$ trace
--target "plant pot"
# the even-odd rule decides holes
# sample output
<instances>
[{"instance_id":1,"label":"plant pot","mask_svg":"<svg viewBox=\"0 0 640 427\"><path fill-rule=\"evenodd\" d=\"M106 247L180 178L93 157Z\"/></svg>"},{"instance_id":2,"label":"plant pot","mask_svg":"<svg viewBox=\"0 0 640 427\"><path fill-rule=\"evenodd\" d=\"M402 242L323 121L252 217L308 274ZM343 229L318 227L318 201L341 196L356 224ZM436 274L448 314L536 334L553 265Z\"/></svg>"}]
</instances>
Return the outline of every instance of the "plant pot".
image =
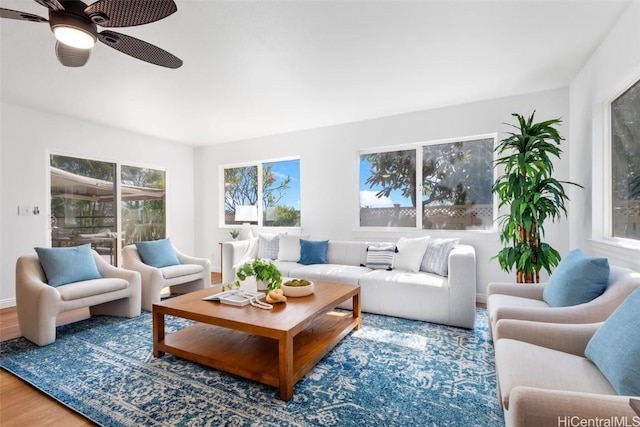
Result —
<instances>
[{"instance_id":1,"label":"plant pot","mask_svg":"<svg viewBox=\"0 0 640 427\"><path fill-rule=\"evenodd\" d=\"M257 280L257 290L260 291L267 291L268 289L268 282L263 280Z\"/></svg>"}]
</instances>

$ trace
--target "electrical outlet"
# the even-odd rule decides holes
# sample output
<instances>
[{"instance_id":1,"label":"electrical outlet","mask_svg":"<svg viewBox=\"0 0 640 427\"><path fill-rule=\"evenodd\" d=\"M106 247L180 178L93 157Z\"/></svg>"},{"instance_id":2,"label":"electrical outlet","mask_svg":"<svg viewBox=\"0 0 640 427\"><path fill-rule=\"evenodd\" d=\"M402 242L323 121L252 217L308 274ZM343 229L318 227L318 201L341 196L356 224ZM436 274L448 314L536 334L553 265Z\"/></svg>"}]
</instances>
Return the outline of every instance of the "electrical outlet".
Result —
<instances>
[{"instance_id":1,"label":"electrical outlet","mask_svg":"<svg viewBox=\"0 0 640 427\"><path fill-rule=\"evenodd\" d=\"M18 205L18 215L23 216L27 216L31 214L31 208L28 206L24 205L20 205L19 207Z\"/></svg>"}]
</instances>

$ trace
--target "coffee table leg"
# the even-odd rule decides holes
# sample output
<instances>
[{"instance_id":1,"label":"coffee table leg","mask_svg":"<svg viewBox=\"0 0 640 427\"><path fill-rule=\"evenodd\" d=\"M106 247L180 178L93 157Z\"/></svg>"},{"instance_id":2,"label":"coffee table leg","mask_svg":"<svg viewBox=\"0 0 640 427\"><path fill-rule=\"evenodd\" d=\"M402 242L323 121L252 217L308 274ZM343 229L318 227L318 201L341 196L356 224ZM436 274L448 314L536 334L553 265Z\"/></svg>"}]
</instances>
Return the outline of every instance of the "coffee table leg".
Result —
<instances>
[{"instance_id":1,"label":"coffee table leg","mask_svg":"<svg viewBox=\"0 0 640 427\"><path fill-rule=\"evenodd\" d=\"M161 357L166 353L158 349L160 342L164 341L165 337L165 321L164 314L156 312L154 306L153 317L153 353L154 357Z\"/></svg>"},{"instance_id":2,"label":"coffee table leg","mask_svg":"<svg viewBox=\"0 0 640 427\"><path fill-rule=\"evenodd\" d=\"M353 316L356 320L356 323L354 329L356 330L360 329L361 323L361 310L360 293L358 293L353 296L352 301L352 310Z\"/></svg>"},{"instance_id":3,"label":"coffee table leg","mask_svg":"<svg viewBox=\"0 0 640 427\"><path fill-rule=\"evenodd\" d=\"M290 400L293 395L293 337L288 333L279 339L279 371L280 393L280 398L285 401Z\"/></svg>"}]
</instances>

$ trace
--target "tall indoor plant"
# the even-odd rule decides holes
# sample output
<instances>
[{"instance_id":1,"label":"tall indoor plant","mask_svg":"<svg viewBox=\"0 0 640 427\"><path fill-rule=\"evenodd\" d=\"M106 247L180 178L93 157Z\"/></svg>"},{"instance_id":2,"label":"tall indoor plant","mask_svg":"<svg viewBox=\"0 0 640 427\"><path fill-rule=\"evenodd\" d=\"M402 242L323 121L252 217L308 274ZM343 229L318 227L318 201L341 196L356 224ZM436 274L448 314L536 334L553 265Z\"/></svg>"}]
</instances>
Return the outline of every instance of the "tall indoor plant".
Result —
<instances>
[{"instance_id":1,"label":"tall indoor plant","mask_svg":"<svg viewBox=\"0 0 640 427\"><path fill-rule=\"evenodd\" d=\"M507 137L501 141L495 150L498 156L494 166L504 167L504 174L499 176L492 187L492 192L498 195L499 207L509 206L509 212L499 218L501 230L500 238L504 248L495 256L503 270L509 272L515 267L518 283L538 283L540 279L539 272L543 268L550 274L553 267L557 266L561 258L559 252L543 241L545 219L559 220L562 214L567 215L565 204L569 199L562 184L580 185L571 182L559 181L553 177L553 168L552 157L560 158L561 150L559 146L563 138L559 133L555 126L561 123L560 118L534 123L535 110L528 119L518 114L511 114L518 119L518 125L512 125L517 131L507 133Z\"/></svg>"}]
</instances>

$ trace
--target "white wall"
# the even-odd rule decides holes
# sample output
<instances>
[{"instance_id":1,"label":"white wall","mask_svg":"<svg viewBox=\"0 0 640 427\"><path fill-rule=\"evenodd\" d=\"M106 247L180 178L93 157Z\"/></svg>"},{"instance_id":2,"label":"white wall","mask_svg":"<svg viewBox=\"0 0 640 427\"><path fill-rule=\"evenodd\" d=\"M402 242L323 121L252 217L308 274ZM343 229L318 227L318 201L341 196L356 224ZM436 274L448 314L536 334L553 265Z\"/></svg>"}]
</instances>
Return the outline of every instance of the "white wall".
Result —
<instances>
[{"instance_id":1,"label":"white wall","mask_svg":"<svg viewBox=\"0 0 640 427\"><path fill-rule=\"evenodd\" d=\"M608 110L608 103L623 90L640 79L640 6L640 2L632 2L621 16L619 20L570 85L571 133L571 179L586 183L585 190L572 195L570 216L571 236L571 246L584 248L593 255L608 257L611 263L640 270L640 245L625 244L608 239L605 224L604 210L608 203L605 198L605 190L610 184L606 170L608 138L607 124Z\"/></svg>"},{"instance_id":2,"label":"white wall","mask_svg":"<svg viewBox=\"0 0 640 427\"><path fill-rule=\"evenodd\" d=\"M135 165L163 168L167 170L167 208L168 234L177 247L186 252L193 252L195 246L193 172L193 149L188 146L160 140L50 114L2 103L0 133L0 197L2 201L0 212L0 307L15 305L15 262L20 255L32 253L35 246L48 246L48 224L49 218L48 193L48 153L52 153L111 161L128 162ZM17 216L17 205L39 206L41 214L37 215Z\"/></svg>"},{"instance_id":3,"label":"white wall","mask_svg":"<svg viewBox=\"0 0 640 427\"><path fill-rule=\"evenodd\" d=\"M220 255L218 242L229 240L229 229L219 227L220 185L219 178L221 165L299 155L301 162L301 182L302 232L313 239L386 240L399 238L397 233L367 233L356 229L358 218L358 151L370 148L499 132L500 140L508 129L504 122L515 123L511 113L529 115L535 108L537 120L561 117L565 122L560 131L568 139L568 88L560 89L378 119L239 142L195 148L196 228L202 238L197 240L197 252L207 254L213 259L213 269L219 269ZM508 275L500 271L497 261L488 260L500 250L498 234L493 232L416 232L408 235L425 234L460 237L462 242L474 245L477 255L479 300L483 298L488 281L515 279L515 273ZM562 253L568 251L569 235L566 221L547 227L548 242ZM558 179L568 180L569 153L565 153L561 161L555 163ZM250 126L251 117L246 120ZM568 144L563 148L568 151Z\"/></svg>"}]
</instances>

